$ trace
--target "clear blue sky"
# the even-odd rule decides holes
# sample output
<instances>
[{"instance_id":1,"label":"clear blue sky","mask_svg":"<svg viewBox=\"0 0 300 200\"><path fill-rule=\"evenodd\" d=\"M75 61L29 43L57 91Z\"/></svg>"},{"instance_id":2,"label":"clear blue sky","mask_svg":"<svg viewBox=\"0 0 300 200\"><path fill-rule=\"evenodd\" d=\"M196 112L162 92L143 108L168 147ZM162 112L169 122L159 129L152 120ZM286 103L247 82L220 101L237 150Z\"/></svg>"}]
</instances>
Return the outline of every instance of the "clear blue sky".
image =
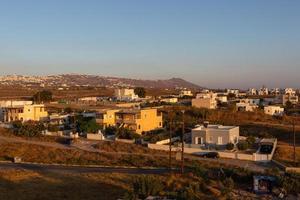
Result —
<instances>
[{"instance_id":1,"label":"clear blue sky","mask_svg":"<svg viewBox=\"0 0 300 200\"><path fill-rule=\"evenodd\" d=\"M102 0L0 0L0 65L1 75L10 74L39 74L37 75L68 73L79 73L153 79L162 79L174 77L180 77L194 82L200 85L215 88L234 87L239 88L256 87L264 84L270 87L300 86L300 0L205 0Z\"/></svg>"}]
</instances>

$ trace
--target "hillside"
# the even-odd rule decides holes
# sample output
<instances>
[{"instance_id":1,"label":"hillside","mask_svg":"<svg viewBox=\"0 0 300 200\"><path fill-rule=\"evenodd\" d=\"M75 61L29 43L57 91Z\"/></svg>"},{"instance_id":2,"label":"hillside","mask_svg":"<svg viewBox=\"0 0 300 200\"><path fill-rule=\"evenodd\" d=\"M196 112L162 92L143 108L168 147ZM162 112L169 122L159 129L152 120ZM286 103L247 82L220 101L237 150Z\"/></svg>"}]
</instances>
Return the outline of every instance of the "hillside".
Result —
<instances>
[{"instance_id":1,"label":"hillside","mask_svg":"<svg viewBox=\"0 0 300 200\"><path fill-rule=\"evenodd\" d=\"M10 86L12 85L33 86L53 87L57 87L84 86L90 86L109 87L113 88L118 87L140 87L138 86L149 88L182 88L197 89L201 89L202 87L195 84L187 81L180 78L173 78L165 80L148 80L136 79L113 77L109 77L94 75L68 74L64 74L60 75L38 76L11 75L5 76L0 76L0 85Z\"/></svg>"}]
</instances>

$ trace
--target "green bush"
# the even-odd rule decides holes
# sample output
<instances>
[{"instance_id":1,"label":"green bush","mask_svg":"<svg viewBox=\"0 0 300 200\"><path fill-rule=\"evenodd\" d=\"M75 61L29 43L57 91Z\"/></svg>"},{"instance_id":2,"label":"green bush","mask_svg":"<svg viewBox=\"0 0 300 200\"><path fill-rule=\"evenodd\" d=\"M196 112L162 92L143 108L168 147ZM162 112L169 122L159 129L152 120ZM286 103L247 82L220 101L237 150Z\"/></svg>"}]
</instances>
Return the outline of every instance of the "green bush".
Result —
<instances>
[{"instance_id":1,"label":"green bush","mask_svg":"<svg viewBox=\"0 0 300 200\"><path fill-rule=\"evenodd\" d=\"M84 117L82 115L78 115L76 118L76 123L77 129L79 132L90 133L94 133L99 132L97 131L101 129L100 128L99 124L97 124L95 119L94 118Z\"/></svg>"},{"instance_id":2,"label":"green bush","mask_svg":"<svg viewBox=\"0 0 300 200\"><path fill-rule=\"evenodd\" d=\"M225 178L222 183L223 186L221 190L222 195L227 196L229 199L230 197L230 193L234 188L235 183L234 182L232 178L230 176L229 178Z\"/></svg>"},{"instance_id":3,"label":"green bush","mask_svg":"<svg viewBox=\"0 0 300 200\"><path fill-rule=\"evenodd\" d=\"M300 175L295 173L291 173L293 174L288 174L284 176L281 177L280 184L285 190L288 194L293 194L297 195L299 193L300 189Z\"/></svg>"},{"instance_id":4,"label":"green bush","mask_svg":"<svg viewBox=\"0 0 300 200\"><path fill-rule=\"evenodd\" d=\"M234 144L233 143L229 143L226 145L226 149L229 150L233 150L234 148Z\"/></svg>"},{"instance_id":5,"label":"green bush","mask_svg":"<svg viewBox=\"0 0 300 200\"><path fill-rule=\"evenodd\" d=\"M113 126L109 126L105 128L105 135L114 135L116 133L117 129L117 127Z\"/></svg>"},{"instance_id":6,"label":"green bush","mask_svg":"<svg viewBox=\"0 0 300 200\"><path fill-rule=\"evenodd\" d=\"M132 183L133 193L135 197L139 198L144 199L151 195L155 196L160 194L163 190L164 186L161 181L156 178L157 177L144 175L133 179Z\"/></svg>"},{"instance_id":7,"label":"green bush","mask_svg":"<svg viewBox=\"0 0 300 200\"><path fill-rule=\"evenodd\" d=\"M249 136L248 138L247 136L246 142L248 143L249 147L252 147L255 143L256 140L254 136Z\"/></svg>"},{"instance_id":8,"label":"green bush","mask_svg":"<svg viewBox=\"0 0 300 200\"><path fill-rule=\"evenodd\" d=\"M248 149L248 143L243 141L240 141L237 145L238 149L243 151L244 150Z\"/></svg>"},{"instance_id":9,"label":"green bush","mask_svg":"<svg viewBox=\"0 0 300 200\"><path fill-rule=\"evenodd\" d=\"M13 123L13 125L14 133L19 136L23 136L32 137L41 135L42 131L44 131L46 129L43 123L39 122L31 121L26 121L28 122L20 123L22 122L17 122Z\"/></svg>"},{"instance_id":10,"label":"green bush","mask_svg":"<svg viewBox=\"0 0 300 200\"><path fill-rule=\"evenodd\" d=\"M140 135L127 128L121 127L123 128L118 128L116 131L116 136L121 139L137 139L141 137Z\"/></svg>"}]
</instances>

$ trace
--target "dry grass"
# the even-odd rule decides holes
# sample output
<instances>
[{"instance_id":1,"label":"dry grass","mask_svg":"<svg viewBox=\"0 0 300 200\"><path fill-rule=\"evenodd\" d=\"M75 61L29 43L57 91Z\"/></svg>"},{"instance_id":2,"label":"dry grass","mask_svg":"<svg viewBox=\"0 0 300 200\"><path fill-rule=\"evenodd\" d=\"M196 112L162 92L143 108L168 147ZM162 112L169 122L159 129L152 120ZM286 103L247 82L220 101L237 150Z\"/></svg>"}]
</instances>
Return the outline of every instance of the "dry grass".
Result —
<instances>
[{"instance_id":1,"label":"dry grass","mask_svg":"<svg viewBox=\"0 0 300 200\"><path fill-rule=\"evenodd\" d=\"M94 145L94 148L98 149L102 151L109 152L123 152L139 154L144 154L159 155L163 155L167 153L165 151L153 150L146 147L140 146L142 145L131 144L120 142L101 141Z\"/></svg>"},{"instance_id":2,"label":"dry grass","mask_svg":"<svg viewBox=\"0 0 300 200\"><path fill-rule=\"evenodd\" d=\"M168 167L168 160L151 154L147 155L143 155L112 153L105 153L87 152L82 150L70 149L63 149L51 147L47 147L33 144L17 143L4 143L0 145L0 158L7 160L11 160L12 158L17 156L22 158L22 160L28 162L51 163L77 164L80 165L96 165L119 166L154 167Z\"/></svg>"},{"instance_id":3,"label":"dry grass","mask_svg":"<svg viewBox=\"0 0 300 200\"><path fill-rule=\"evenodd\" d=\"M23 170L0 170L0 199L10 200L11 199L25 200L30 199L42 199L44 200L63 199L82 200L80 199L93 200L106 200L121 198L125 192L129 187L129 180L135 175L115 174L99 174L95 173L91 174L68 174L38 173L33 171Z\"/></svg>"},{"instance_id":4,"label":"dry grass","mask_svg":"<svg viewBox=\"0 0 300 200\"><path fill-rule=\"evenodd\" d=\"M284 163L285 164L289 166L293 166L294 158L294 150L293 146L285 145L278 145L274 156L274 159ZM298 168L300 165L300 147L296 147L296 161L298 164Z\"/></svg>"}]
</instances>

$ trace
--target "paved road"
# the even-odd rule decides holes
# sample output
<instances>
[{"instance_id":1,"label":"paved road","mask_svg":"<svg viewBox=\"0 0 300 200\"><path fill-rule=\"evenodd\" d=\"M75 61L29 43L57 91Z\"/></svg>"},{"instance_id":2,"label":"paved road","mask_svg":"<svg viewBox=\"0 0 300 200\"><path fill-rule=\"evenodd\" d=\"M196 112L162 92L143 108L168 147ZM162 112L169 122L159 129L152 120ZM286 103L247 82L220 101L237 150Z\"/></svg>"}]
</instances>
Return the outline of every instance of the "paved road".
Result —
<instances>
[{"instance_id":1,"label":"paved road","mask_svg":"<svg viewBox=\"0 0 300 200\"><path fill-rule=\"evenodd\" d=\"M72 166L50 165L39 164L19 163L0 163L0 170L13 169L19 169L32 170L41 172L45 172L66 173L116 173L137 174L163 174L168 172L168 169L160 168L146 169L136 168L132 168L110 167L92 167Z\"/></svg>"}]
</instances>

